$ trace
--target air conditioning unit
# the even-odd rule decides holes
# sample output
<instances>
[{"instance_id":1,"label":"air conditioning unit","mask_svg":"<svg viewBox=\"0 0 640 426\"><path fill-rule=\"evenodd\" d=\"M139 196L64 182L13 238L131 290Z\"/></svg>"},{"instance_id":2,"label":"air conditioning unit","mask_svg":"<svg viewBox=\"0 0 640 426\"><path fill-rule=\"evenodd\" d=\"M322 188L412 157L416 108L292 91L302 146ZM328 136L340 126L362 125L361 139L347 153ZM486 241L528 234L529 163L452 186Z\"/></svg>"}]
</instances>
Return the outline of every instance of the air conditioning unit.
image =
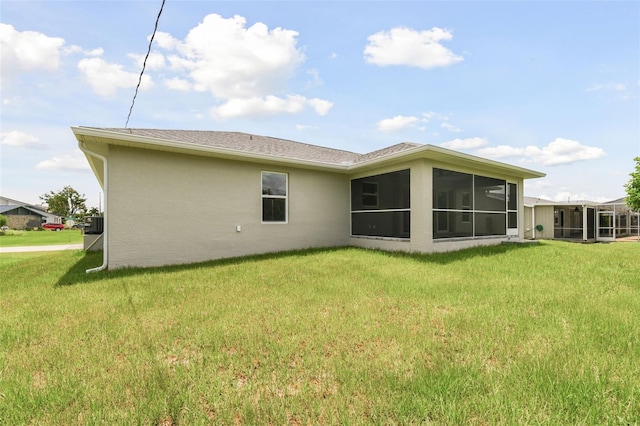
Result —
<instances>
[{"instance_id":1,"label":"air conditioning unit","mask_svg":"<svg viewBox=\"0 0 640 426\"><path fill-rule=\"evenodd\" d=\"M89 217L85 219L85 231L84 229L85 234L102 234L103 232L104 217L98 216L92 216L94 217Z\"/></svg>"}]
</instances>

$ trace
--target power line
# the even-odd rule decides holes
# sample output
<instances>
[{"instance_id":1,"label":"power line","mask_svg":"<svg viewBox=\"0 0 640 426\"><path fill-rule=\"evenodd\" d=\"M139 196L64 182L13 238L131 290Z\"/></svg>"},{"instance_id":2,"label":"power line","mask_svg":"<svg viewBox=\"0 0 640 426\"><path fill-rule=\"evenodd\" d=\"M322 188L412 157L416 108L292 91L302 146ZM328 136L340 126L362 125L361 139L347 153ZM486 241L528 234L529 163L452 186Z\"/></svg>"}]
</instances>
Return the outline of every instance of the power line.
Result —
<instances>
[{"instance_id":1,"label":"power line","mask_svg":"<svg viewBox=\"0 0 640 426\"><path fill-rule=\"evenodd\" d=\"M165 2L165 0L162 0L161 7L157 16L154 29L149 43L148 50L144 59L143 65L135 91L132 101L131 107L130 107L125 126L127 129L128 124L135 102L144 72L146 67L146 63L149 56L154 38L157 30L160 17L162 13Z\"/></svg>"}]
</instances>

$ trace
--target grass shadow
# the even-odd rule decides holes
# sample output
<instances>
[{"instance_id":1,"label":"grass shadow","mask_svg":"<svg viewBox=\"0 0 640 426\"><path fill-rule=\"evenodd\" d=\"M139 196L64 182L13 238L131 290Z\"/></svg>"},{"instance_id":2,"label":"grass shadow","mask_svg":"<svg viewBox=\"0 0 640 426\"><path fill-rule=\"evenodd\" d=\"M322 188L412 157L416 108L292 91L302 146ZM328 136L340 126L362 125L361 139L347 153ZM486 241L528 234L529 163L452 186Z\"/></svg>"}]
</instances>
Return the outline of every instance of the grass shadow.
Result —
<instances>
[{"instance_id":1,"label":"grass shadow","mask_svg":"<svg viewBox=\"0 0 640 426\"><path fill-rule=\"evenodd\" d=\"M488 246L479 246L462 249L454 251L433 253L415 253L396 251L384 252L387 256L396 258L409 259L419 262L440 264L444 265L467 260L478 257L488 257L505 254L516 251L529 249L539 245L539 240L525 243L504 243Z\"/></svg>"},{"instance_id":2,"label":"grass shadow","mask_svg":"<svg viewBox=\"0 0 640 426\"><path fill-rule=\"evenodd\" d=\"M513 244L509 243L490 246L482 246L442 253L410 253L398 251L386 251L374 249L367 249L347 246L343 247L315 248L277 252L221 259L187 264L152 267L131 267L90 273L86 273L87 269L94 268L102 263L102 252L88 252L66 272L56 283L55 287L95 282L105 280L123 278L145 274L160 274L231 265L243 264L273 259L280 259L294 256L298 257L344 250L356 250L380 254L386 257L406 259L427 263L446 264L462 261L477 257L495 256L518 250L526 249L538 244Z\"/></svg>"},{"instance_id":3,"label":"grass shadow","mask_svg":"<svg viewBox=\"0 0 640 426\"><path fill-rule=\"evenodd\" d=\"M55 286L65 286L84 283L135 276L142 274L158 274L178 272L211 267L242 264L272 259L278 259L293 256L304 256L341 250L347 247L332 247L328 248L311 248L307 249L277 252L213 260L186 264L151 267L128 267L115 270L108 270L90 273L86 273L86 270L99 266L102 262L102 251L86 253L82 258L66 271L64 275L56 282Z\"/></svg>"}]
</instances>

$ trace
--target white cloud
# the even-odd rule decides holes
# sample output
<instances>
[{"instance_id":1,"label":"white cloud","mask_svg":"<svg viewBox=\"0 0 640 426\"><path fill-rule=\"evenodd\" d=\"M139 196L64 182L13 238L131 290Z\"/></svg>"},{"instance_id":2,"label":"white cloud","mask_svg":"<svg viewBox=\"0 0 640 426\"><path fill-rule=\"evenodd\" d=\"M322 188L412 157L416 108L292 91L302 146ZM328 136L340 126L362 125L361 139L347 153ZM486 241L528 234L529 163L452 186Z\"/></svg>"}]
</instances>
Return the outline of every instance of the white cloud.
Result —
<instances>
[{"instance_id":1,"label":"white cloud","mask_svg":"<svg viewBox=\"0 0 640 426\"><path fill-rule=\"evenodd\" d=\"M418 118L414 116L403 116L399 115L392 118L380 120L377 124L377 130L384 132L388 132L400 130L411 126L418 122Z\"/></svg>"},{"instance_id":2,"label":"white cloud","mask_svg":"<svg viewBox=\"0 0 640 426\"><path fill-rule=\"evenodd\" d=\"M622 99L629 99L631 96L630 92L626 84L620 83L612 83L601 84L597 84L589 87L584 91L589 92L597 92L614 93Z\"/></svg>"},{"instance_id":3,"label":"white cloud","mask_svg":"<svg viewBox=\"0 0 640 426\"><path fill-rule=\"evenodd\" d=\"M317 98L314 98L307 101L310 106L315 110L317 114L322 116L326 115L333 106L333 103L329 101Z\"/></svg>"},{"instance_id":4,"label":"white cloud","mask_svg":"<svg viewBox=\"0 0 640 426\"><path fill-rule=\"evenodd\" d=\"M590 201L600 203L609 201L612 199L605 197L601 196L597 196L591 193L587 192L572 192L568 190L560 189L554 193L544 194L537 198L539 198L559 202L565 202Z\"/></svg>"},{"instance_id":5,"label":"white cloud","mask_svg":"<svg viewBox=\"0 0 640 426\"><path fill-rule=\"evenodd\" d=\"M316 130L320 128L318 126L308 125L307 125L298 124L295 126L297 130Z\"/></svg>"},{"instance_id":6,"label":"white cloud","mask_svg":"<svg viewBox=\"0 0 640 426\"><path fill-rule=\"evenodd\" d=\"M136 87L139 77L139 73L124 71L122 65L108 63L100 58L91 58L87 59L82 59L78 64L79 70L83 73L86 80L97 95L106 96L114 95L118 88L132 88ZM143 90L151 88L154 84L148 74L143 75L140 88Z\"/></svg>"},{"instance_id":7,"label":"white cloud","mask_svg":"<svg viewBox=\"0 0 640 426\"><path fill-rule=\"evenodd\" d=\"M397 65L407 65L427 69L451 65L463 60L463 56L458 56L442 45L440 41L447 41L453 39L450 31L435 27L430 30L418 31L404 27L397 27L387 31L381 31L368 37L368 44L364 50L365 59L368 63L372 63L380 66Z\"/></svg>"},{"instance_id":8,"label":"white cloud","mask_svg":"<svg viewBox=\"0 0 640 426\"><path fill-rule=\"evenodd\" d=\"M433 119L443 122L449 120L449 116L448 114L444 114L431 111L426 112L422 113L422 117L421 121L425 123L429 122Z\"/></svg>"},{"instance_id":9,"label":"white cloud","mask_svg":"<svg viewBox=\"0 0 640 426\"><path fill-rule=\"evenodd\" d=\"M446 129L452 132L457 133L461 132L461 129L449 123L445 122L443 122L442 124L441 122L441 127Z\"/></svg>"},{"instance_id":10,"label":"white cloud","mask_svg":"<svg viewBox=\"0 0 640 426\"><path fill-rule=\"evenodd\" d=\"M176 48L180 45L180 41L176 39L168 33L160 31L157 31L154 40L155 43L158 47L169 50L172 50Z\"/></svg>"},{"instance_id":11,"label":"white cloud","mask_svg":"<svg viewBox=\"0 0 640 426\"><path fill-rule=\"evenodd\" d=\"M166 64L164 55L157 53L151 52L148 57L146 64L146 70L156 70L165 68ZM136 66L141 70L144 63L145 55L132 53L128 55L130 58L134 59Z\"/></svg>"},{"instance_id":12,"label":"white cloud","mask_svg":"<svg viewBox=\"0 0 640 426\"><path fill-rule=\"evenodd\" d=\"M77 150L61 156L55 156L47 160L42 161L36 165L36 169L55 171L72 171L76 172L89 170L89 166L84 155L81 151Z\"/></svg>"},{"instance_id":13,"label":"white cloud","mask_svg":"<svg viewBox=\"0 0 640 426\"><path fill-rule=\"evenodd\" d=\"M192 87L191 83L187 80L176 77L175 78L167 79L163 82L165 86L171 89L175 90L184 91L188 91L192 89Z\"/></svg>"},{"instance_id":14,"label":"white cloud","mask_svg":"<svg viewBox=\"0 0 640 426\"><path fill-rule=\"evenodd\" d=\"M482 148L477 151L479 155L495 158L514 157L521 157L521 161L535 163L550 166L572 163L600 158L606 156L606 152L601 148L582 145L577 141L561 138L557 138L545 147L540 148L535 146L519 147L515 147L504 145Z\"/></svg>"},{"instance_id":15,"label":"white cloud","mask_svg":"<svg viewBox=\"0 0 640 426\"><path fill-rule=\"evenodd\" d=\"M534 150L539 152L540 148L532 146L524 147L514 147L506 145L498 145L500 146L488 147L478 150L478 154L489 157L496 158L512 157L521 156L527 155L528 149L531 154Z\"/></svg>"},{"instance_id":16,"label":"white cloud","mask_svg":"<svg viewBox=\"0 0 640 426\"><path fill-rule=\"evenodd\" d=\"M88 56L100 56L104 53L104 49L102 48L98 48L88 51L83 52Z\"/></svg>"},{"instance_id":17,"label":"white cloud","mask_svg":"<svg viewBox=\"0 0 640 426\"><path fill-rule=\"evenodd\" d=\"M478 137L471 138L466 138L464 139L458 138L442 143L441 146L450 149L458 150L471 149L476 149L484 146L488 143L485 139Z\"/></svg>"},{"instance_id":18,"label":"white cloud","mask_svg":"<svg viewBox=\"0 0 640 426\"><path fill-rule=\"evenodd\" d=\"M205 88L218 98L250 98L268 95L279 92L286 88L286 82L293 76L296 69L304 60L303 52L296 48L297 32L280 28L270 30L264 23L257 23L247 28L245 18L237 15L232 18L226 19L216 14L210 14L197 26L191 30L183 41L179 41L166 34L160 35L158 46L170 50L175 50L176 54L169 58L174 69L186 69L195 84Z\"/></svg>"},{"instance_id":19,"label":"white cloud","mask_svg":"<svg viewBox=\"0 0 640 426\"><path fill-rule=\"evenodd\" d=\"M63 54L68 55L76 53L83 52L83 50L80 46L74 45L70 45L72 46L64 47L60 50Z\"/></svg>"},{"instance_id":20,"label":"white cloud","mask_svg":"<svg viewBox=\"0 0 640 426\"><path fill-rule=\"evenodd\" d=\"M26 133L14 130L9 132L2 132L0 135L0 143L1 145L31 149L39 149L47 147L47 144L41 143L39 137Z\"/></svg>"},{"instance_id":21,"label":"white cloud","mask_svg":"<svg viewBox=\"0 0 640 426\"><path fill-rule=\"evenodd\" d=\"M54 37L50 37L39 32L31 31L18 31L11 25L0 23L0 60L2 63L2 80L12 77L16 73L20 71L30 71L38 69L50 70L54 70L59 67L60 61L61 50L65 42L64 38Z\"/></svg>"},{"instance_id":22,"label":"white cloud","mask_svg":"<svg viewBox=\"0 0 640 426\"><path fill-rule=\"evenodd\" d=\"M237 15L227 19L215 14L209 14L181 40L161 31L156 34L157 46L166 51L169 70L179 74L164 80L165 87L176 90L208 92L223 103L211 109L211 114L218 118L227 118L284 114L296 114L308 107L320 115L326 115L334 104L324 99L309 99L303 96L289 93L287 84L305 59L303 52L296 47L298 32L281 28L270 29L261 21L249 27L245 18ZM318 71L312 68L308 73L310 77L307 88L323 84Z\"/></svg>"},{"instance_id":23,"label":"white cloud","mask_svg":"<svg viewBox=\"0 0 640 426\"><path fill-rule=\"evenodd\" d=\"M319 73L317 69L311 69L307 71L307 73L310 78L306 85L306 89L313 87L322 86L324 83L322 79L320 77Z\"/></svg>"},{"instance_id":24,"label":"white cloud","mask_svg":"<svg viewBox=\"0 0 640 426\"><path fill-rule=\"evenodd\" d=\"M330 102L319 99L308 99L300 95L290 95L285 98L270 95L265 97L241 98L235 98L231 99L219 106L212 108L211 113L214 117L224 119L251 116L263 117L276 115L284 112L292 114L301 112L308 106L312 108L320 115L325 115L332 106Z\"/></svg>"},{"instance_id":25,"label":"white cloud","mask_svg":"<svg viewBox=\"0 0 640 426\"><path fill-rule=\"evenodd\" d=\"M73 46L66 47L62 49L62 53L66 55L72 55L70 54L80 53L86 56L94 57L101 56L104 52L104 48L98 48L90 50L86 50L81 47L76 45L71 45Z\"/></svg>"}]
</instances>

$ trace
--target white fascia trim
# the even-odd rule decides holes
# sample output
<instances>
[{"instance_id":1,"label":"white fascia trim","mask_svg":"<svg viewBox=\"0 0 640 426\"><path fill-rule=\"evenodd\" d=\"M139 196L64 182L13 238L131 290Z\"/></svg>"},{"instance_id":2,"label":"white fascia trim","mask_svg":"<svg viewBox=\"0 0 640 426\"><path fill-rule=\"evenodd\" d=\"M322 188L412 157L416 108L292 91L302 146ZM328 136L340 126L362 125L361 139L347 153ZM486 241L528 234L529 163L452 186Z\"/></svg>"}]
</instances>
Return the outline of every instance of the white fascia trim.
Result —
<instances>
[{"instance_id":1,"label":"white fascia trim","mask_svg":"<svg viewBox=\"0 0 640 426\"><path fill-rule=\"evenodd\" d=\"M524 179L537 178L546 176L546 174L532 170L468 154L463 153L432 145L431 144L422 145L370 160L357 163L349 167L351 171L354 171L363 168L376 166L380 163L384 163L400 159L411 160L409 159L423 158L437 160L452 160L461 159L469 162L487 166L515 175Z\"/></svg>"},{"instance_id":2,"label":"white fascia trim","mask_svg":"<svg viewBox=\"0 0 640 426\"><path fill-rule=\"evenodd\" d=\"M224 158L283 164L297 166L305 168L328 169L337 172L348 172L350 166L346 165L337 165L315 161L285 158L236 150L225 148L212 147L184 142L177 142L145 136L133 135L128 135L123 133L100 130L82 127L71 127L77 139L83 136L90 136L102 138L108 138L116 140L123 140L129 142L168 148L178 151L187 152L194 152L214 154L219 157Z\"/></svg>"},{"instance_id":3,"label":"white fascia trim","mask_svg":"<svg viewBox=\"0 0 640 426\"><path fill-rule=\"evenodd\" d=\"M447 159L461 159L499 169L506 172L514 173L523 179L543 177L547 174L512 165L467 154L428 144L419 146L358 163L339 165L315 161L285 158L230 149L205 146L191 143L177 142L146 136L142 136L86 127L72 126L71 128L79 141L81 135L120 140L136 143L168 148L179 151L190 152L196 151L234 159L240 159L283 164L307 168L321 169L344 173L350 173L384 164L398 160L409 160L419 158L437 159L441 156Z\"/></svg>"}]
</instances>

